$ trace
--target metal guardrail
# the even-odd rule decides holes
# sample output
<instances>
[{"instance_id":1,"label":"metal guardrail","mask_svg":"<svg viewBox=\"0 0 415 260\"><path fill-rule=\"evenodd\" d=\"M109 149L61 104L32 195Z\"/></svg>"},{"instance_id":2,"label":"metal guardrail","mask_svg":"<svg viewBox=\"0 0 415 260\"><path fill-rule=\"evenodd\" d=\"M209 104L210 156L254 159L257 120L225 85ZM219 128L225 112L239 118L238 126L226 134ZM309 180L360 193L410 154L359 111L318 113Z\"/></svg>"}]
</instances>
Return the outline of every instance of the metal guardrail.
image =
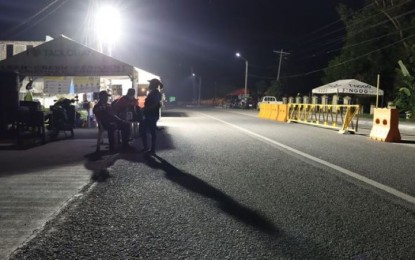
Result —
<instances>
[{"instance_id":1,"label":"metal guardrail","mask_svg":"<svg viewBox=\"0 0 415 260\"><path fill-rule=\"evenodd\" d=\"M353 132L358 132L358 125L360 109L360 105L334 105L312 104L290 103L288 105L288 122L295 122L305 124L314 125L327 128L338 129L340 133Z\"/></svg>"}]
</instances>

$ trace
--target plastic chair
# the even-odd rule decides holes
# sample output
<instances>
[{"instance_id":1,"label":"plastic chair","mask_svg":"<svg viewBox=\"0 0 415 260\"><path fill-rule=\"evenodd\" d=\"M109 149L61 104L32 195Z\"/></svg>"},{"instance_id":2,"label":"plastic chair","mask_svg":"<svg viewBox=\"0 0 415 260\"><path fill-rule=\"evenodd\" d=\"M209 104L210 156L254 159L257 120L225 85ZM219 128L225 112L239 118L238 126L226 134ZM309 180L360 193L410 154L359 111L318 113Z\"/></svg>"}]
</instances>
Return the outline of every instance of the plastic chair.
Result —
<instances>
[{"instance_id":1,"label":"plastic chair","mask_svg":"<svg viewBox=\"0 0 415 260\"><path fill-rule=\"evenodd\" d=\"M104 128L97 118L96 120L98 127L98 131L97 142L96 151L97 153L100 152L100 147L103 143L104 145L104 132L107 132L107 137L108 135L108 130ZM118 129L114 131L114 138L115 144L114 142L115 148L119 146L120 134L120 129L119 131Z\"/></svg>"}]
</instances>

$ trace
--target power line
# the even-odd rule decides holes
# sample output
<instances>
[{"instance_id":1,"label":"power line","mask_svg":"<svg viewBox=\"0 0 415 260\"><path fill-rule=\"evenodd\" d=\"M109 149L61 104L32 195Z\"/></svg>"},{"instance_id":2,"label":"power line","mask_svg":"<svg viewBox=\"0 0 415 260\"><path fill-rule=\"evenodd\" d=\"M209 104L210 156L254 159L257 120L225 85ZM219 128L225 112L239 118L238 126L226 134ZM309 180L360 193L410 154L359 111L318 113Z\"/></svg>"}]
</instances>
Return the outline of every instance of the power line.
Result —
<instances>
[{"instance_id":1,"label":"power line","mask_svg":"<svg viewBox=\"0 0 415 260\"><path fill-rule=\"evenodd\" d=\"M266 76L262 76L250 73L249 74L248 73L249 77L253 78L257 78L267 80L275 80L278 78Z\"/></svg>"},{"instance_id":2,"label":"power line","mask_svg":"<svg viewBox=\"0 0 415 260\"><path fill-rule=\"evenodd\" d=\"M252 68L254 68L264 70L273 70L274 68L274 66L263 66L255 64L253 64L249 63L249 67Z\"/></svg>"},{"instance_id":3,"label":"power line","mask_svg":"<svg viewBox=\"0 0 415 260\"><path fill-rule=\"evenodd\" d=\"M390 21L386 19L382 22L374 25L368 26L370 27L359 28L357 28L362 30L358 31L357 31L352 34L349 34L349 36L354 36L365 31L369 29L374 28ZM340 28L325 34L319 37L313 38L313 39L308 41L308 42L314 40L326 37L327 36L335 33L344 30L344 28ZM378 12L378 13L364 19L362 19L353 24L353 27L355 27L361 23L370 19L377 15L382 14L382 12ZM395 18L399 18L403 16L409 15L415 11L415 9L412 9L412 10L396 16L393 17ZM338 42L344 39L345 35L343 35L338 37L331 40L331 44L332 43ZM386 10L387 11L397 8L403 5L411 2L412 1L407 1L392 7ZM322 41L320 41L313 45L318 45L312 48L314 48L323 46L327 45L327 43L322 44L321 46ZM365 8L371 5L372 4L370 4L359 10L360 11L361 11ZM307 41L301 45L299 46L303 46Z\"/></svg>"},{"instance_id":4,"label":"power line","mask_svg":"<svg viewBox=\"0 0 415 260\"><path fill-rule=\"evenodd\" d=\"M344 46L340 48L333 49L325 51L322 51L306 57L300 59L296 59L296 61L301 61L311 59L324 54L328 54L342 50L353 48L358 46L366 44L370 42L384 38L385 38L394 34L398 34L400 32L396 31L394 31L387 34L376 37L354 44L346 46ZM402 29L402 33L404 31L407 31L415 28L415 26L410 26L412 27L409 27Z\"/></svg>"},{"instance_id":5,"label":"power line","mask_svg":"<svg viewBox=\"0 0 415 260\"><path fill-rule=\"evenodd\" d=\"M330 67L329 66L322 68L303 73L295 74L287 76L281 77L285 79L288 78L293 78L297 77L306 76L322 71L329 68L334 68L362 58L374 53L390 47L397 44L402 42L415 36L415 35L411 35L383 47L367 53L361 55ZM383 21L376 24L365 27L355 31L348 36L355 36L367 30L375 28L389 22L388 18L383 20ZM379 39L398 33L396 31L391 33L377 37L355 44L349 46L346 48L351 48ZM315 57L321 54L326 54L343 49L341 48L339 49L333 49L326 51L322 51L319 53L313 54L312 57ZM410 14L415 12L415 8L404 13L395 16L392 18L399 18ZM359 21L352 26L356 26L361 23L382 13L380 12L369 17ZM258 78L267 79L276 79L278 78L266 76L261 76L253 74L250 74L250 76ZM344 36L334 39L329 42L325 42L324 45L328 45L333 44L341 39L344 39ZM407 1L396 6L394 6L386 10L391 10L408 3L411 1ZM409 30L415 27L414 26L403 29L403 31ZM367 5L367 7L371 5Z\"/></svg>"},{"instance_id":6,"label":"power line","mask_svg":"<svg viewBox=\"0 0 415 260\"><path fill-rule=\"evenodd\" d=\"M343 48L336 49L327 51L326 53L330 53L344 49L348 49L354 47L376 40L387 37L391 35L396 34L399 32L397 31L393 31L393 32L373 38L367 40L354 44L348 46L344 46ZM402 31L406 31L415 28L415 26L413 26L403 29L402 30Z\"/></svg>"},{"instance_id":7,"label":"power line","mask_svg":"<svg viewBox=\"0 0 415 260\"><path fill-rule=\"evenodd\" d=\"M367 30L375 28L389 22L389 20L388 19L384 19L383 21L373 25L363 28L359 31L353 32L353 30L351 34L349 34L349 37L353 37ZM324 48L323 50L317 53L315 53L309 56L309 57L313 57L313 58L322 54L326 54L339 50L339 49L330 50L324 51ZM405 16L406 16L415 12L415 8L411 10L393 17L394 18L399 18ZM322 46L332 44L340 40L338 39L333 39L333 41L326 43ZM404 30L411 29L412 27L404 29ZM376 37L371 39L370 40L377 39L376 38ZM300 60L304 60L304 58L302 59L298 59ZM368 42L368 40L364 42ZM344 38L343 36L342 39Z\"/></svg>"},{"instance_id":8,"label":"power line","mask_svg":"<svg viewBox=\"0 0 415 260\"><path fill-rule=\"evenodd\" d=\"M308 36L312 35L324 30L325 29L340 22L342 22L342 19L339 19L315 30L311 32L304 36L303 40L301 41L305 41L306 40ZM372 5L374 5L374 3L371 3L355 11L356 12L360 10L362 10ZM353 15L350 15L346 18L349 18Z\"/></svg>"},{"instance_id":9,"label":"power line","mask_svg":"<svg viewBox=\"0 0 415 260\"><path fill-rule=\"evenodd\" d=\"M54 5L58 2L62 0L53 0L52 2L48 4L39 11L25 20L21 23L6 31L2 34L4 37L7 36L11 36L17 34L19 29L20 28L24 26L45 12ZM67 0L63 0L64 1L58 7L46 14L46 15L42 20L55 11L63 5ZM41 20L40 20L35 23L30 25L22 30L23 31L28 29L39 23Z\"/></svg>"},{"instance_id":10,"label":"power line","mask_svg":"<svg viewBox=\"0 0 415 260\"><path fill-rule=\"evenodd\" d=\"M332 66L329 66L311 71L304 73L296 74L283 77L284 79L289 78L294 78L303 76L307 76L324 70L340 66L345 64L359 59L367 56L371 54L388 48L394 45L402 42L408 39L415 37L415 34L413 34L400 40L387 45L383 47L356 57L337 64Z\"/></svg>"}]
</instances>

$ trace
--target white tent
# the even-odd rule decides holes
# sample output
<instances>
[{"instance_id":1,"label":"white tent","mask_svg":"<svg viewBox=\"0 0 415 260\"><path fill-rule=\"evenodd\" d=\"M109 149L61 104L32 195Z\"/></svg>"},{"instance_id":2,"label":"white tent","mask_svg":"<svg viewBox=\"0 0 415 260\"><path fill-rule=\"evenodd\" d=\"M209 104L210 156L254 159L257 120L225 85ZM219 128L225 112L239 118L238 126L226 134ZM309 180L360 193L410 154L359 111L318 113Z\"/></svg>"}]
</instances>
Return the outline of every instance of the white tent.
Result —
<instances>
[{"instance_id":1,"label":"white tent","mask_svg":"<svg viewBox=\"0 0 415 260\"><path fill-rule=\"evenodd\" d=\"M377 95L377 88L366 83L353 79L343 79L345 80L340 80L318 87L313 89L312 92L314 94L346 94L351 95L349 94L364 95ZM384 94L383 90L379 89L379 96Z\"/></svg>"},{"instance_id":2,"label":"white tent","mask_svg":"<svg viewBox=\"0 0 415 260\"><path fill-rule=\"evenodd\" d=\"M123 94L127 93L127 89L138 84L148 83L148 80L160 77L151 73L135 67L106 55L81 44L65 36L61 35L51 40L4 60L0 61L0 71L18 71L21 76L44 77L55 84L49 84L52 90L52 85L57 89L63 81L74 78L75 92L79 93L99 91L99 78L105 78L111 79L114 84L126 85L123 89ZM69 93L69 84L65 84L66 88L62 92ZM92 86L94 91L90 90Z\"/></svg>"},{"instance_id":3,"label":"white tent","mask_svg":"<svg viewBox=\"0 0 415 260\"><path fill-rule=\"evenodd\" d=\"M9 71L18 71L20 75L29 76L91 76L128 76L132 78L137 78L136 71L133 66L115 59L85 46L62 35L52 40L44 43L36 47L27 50L7 59L0 61L0 70Z\"/></svg>"}]
</instances>

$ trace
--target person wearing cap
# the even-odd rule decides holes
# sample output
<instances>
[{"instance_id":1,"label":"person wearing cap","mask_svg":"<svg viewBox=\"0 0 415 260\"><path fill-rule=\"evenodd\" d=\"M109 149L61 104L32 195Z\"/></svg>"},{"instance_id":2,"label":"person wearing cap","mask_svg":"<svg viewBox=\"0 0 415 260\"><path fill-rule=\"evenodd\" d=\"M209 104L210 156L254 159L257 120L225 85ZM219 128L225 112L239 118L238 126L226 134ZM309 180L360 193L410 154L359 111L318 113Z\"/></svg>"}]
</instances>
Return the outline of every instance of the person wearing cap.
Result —
<instances>
[{"instance_id":1,"label":"person wearing cap","mask_svg":"<svg viewBox=\"0 0 415 260\"><path fill-rule=\"evenodd\" d=\"M122 140L122 145L124 150L132 150L133 148L129 146L128 142L130 135L130 122L121 119L115 115L112 109L110 104L108 103L108 99L111 95L104 91L100 91L99 94L99 99L98 103L94 106L93 111L96 117L100 124L102 124L103 128L108 131L108 137L109 141L110 151L115 151L115 146L114 133L117 129L121 130Z\"/></svg>"},{"instance_id":2,"label":"person wearing cap","mask_svg":"<svg viewBox=\"0 0 415 260\"><path fill-rule=\"evenodd\" d=\"M146 135L148 130L151 135L151 148L150 152L155 154L156 142L156 137L157 121L159 120L161 107L162 95L160 91L163 87L161 81L155 78L149 81L149 88L150 92L145 100L144 109L144 131L142 131L142 136L144 148L146 150L148 150L147 136Z\"/></svg>"}]
</instances>

